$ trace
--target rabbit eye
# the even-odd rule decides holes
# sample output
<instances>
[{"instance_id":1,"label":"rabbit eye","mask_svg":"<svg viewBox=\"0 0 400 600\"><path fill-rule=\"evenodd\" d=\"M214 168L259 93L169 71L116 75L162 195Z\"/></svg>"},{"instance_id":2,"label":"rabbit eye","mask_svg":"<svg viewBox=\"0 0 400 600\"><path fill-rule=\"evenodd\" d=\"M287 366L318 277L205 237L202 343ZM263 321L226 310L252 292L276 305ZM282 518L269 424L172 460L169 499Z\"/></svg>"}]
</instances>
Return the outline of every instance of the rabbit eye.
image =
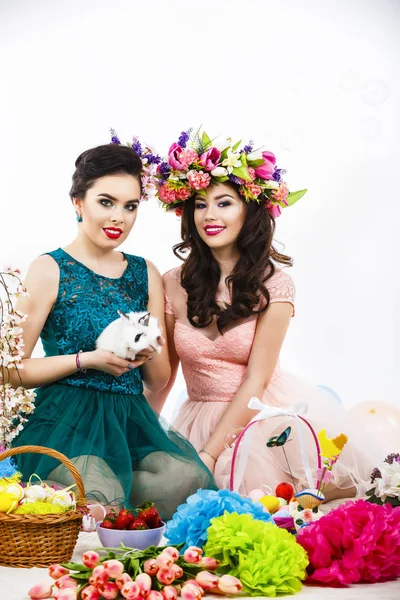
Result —
<instances>
[{"instance_id":1,"label":"rabbit eye","mask_svg":"<svg viewBox=\"0 0 400 600\"><path fill-rule=\"evenodd\" d=\"M141 333L140 333L135 336L135 340L134 340L136 344L138 342L143 334Z\"/></svg>"}]
</instances>

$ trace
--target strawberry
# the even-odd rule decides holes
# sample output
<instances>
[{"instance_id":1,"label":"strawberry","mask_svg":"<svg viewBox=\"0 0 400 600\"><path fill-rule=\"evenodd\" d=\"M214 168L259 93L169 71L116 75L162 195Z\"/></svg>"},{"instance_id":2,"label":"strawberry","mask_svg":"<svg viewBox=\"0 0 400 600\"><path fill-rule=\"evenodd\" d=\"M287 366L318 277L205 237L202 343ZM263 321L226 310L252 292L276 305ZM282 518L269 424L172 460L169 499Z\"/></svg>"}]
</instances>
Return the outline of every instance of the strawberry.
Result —
<instances>
[{"instance_id":1,"label":"strawberry","mask_svg":"<svg viewBox=\"0 0 400 600\"><path fill-rule=\"evenodd\" d=\"M143 519L139 518L135 518L130 524L128 528L130 529L128 530L141 530L148 529L148 527L146 523Z\"/></svg>"},{"instance_id":2,"label":"strawberry","mask_svg":"<svg viewBox=\"0 0 400 600\"><path fill-rule=\"evenodd\" d=\"M101 522L100 527L108 529L115 529L114 524L111 520L107 519L104 519L102 523Z\"/></svg>"},{"instance_id":3,"label":"strawberry","mask_svg":"<svg viewBox=\"0 0 400 600\"><path fill-rule=\"evenodd\" d=\"M117 514L113 509L112 511L107 513L104 518L106 520L110 520L111 522L115 522L116 516L117 518Z\"/></svg>"},{"instance_id":4,"label":"strawberry","mask_svg":"<svg viewBox=\"0 0 400 600\"><path fill-rule=\"evenodd\" d=\"M128 514L132 514L134 517L136 513L135 513L134 509L123 509L119 512L118 516L126 515Z\"/></svg>"},{"instance_id":5,"label":"strawberry","mask_svg":"<svg viewBox=\"0 0 400 600\"><path fill-rule=\"evenodd\" d=\"M134 515L127 513L123 514L119 514L115 521L115 528L120 530L124 530L128 529L129 525L133 522L135 518Z\"/></svg>"},{"instance_id":6,"label":"strawberry","mask_svg":"<svg viewBox=\"0 0 400 600\"><path fill-rule=\"evenodd\" d=\"M145 521L149 528L154 528L159 526L160 517L158 512L156 508L154 507L154 503L146 502L138 507L139 513L137 518L142 519Z\"/></svg>"}]
</instances>

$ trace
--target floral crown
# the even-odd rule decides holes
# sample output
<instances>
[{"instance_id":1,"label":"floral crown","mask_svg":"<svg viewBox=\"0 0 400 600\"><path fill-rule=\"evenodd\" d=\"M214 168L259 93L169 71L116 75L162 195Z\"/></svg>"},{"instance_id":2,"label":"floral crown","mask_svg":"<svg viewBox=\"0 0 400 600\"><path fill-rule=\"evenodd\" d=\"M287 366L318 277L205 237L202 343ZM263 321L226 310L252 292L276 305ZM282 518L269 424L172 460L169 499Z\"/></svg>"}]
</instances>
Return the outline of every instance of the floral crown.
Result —
<instances>
[{"instance_id":1,"label":"floral crown","mask_svg":"<svg viewBox=\"0 0 400 600\"><path fill-rule=\"evenodd\" d=\"M142 186L142 200L148 200L153 198L156 193L156 179L155 174L157 165L161 162L161 157L153 152L155 150L148 145L141 144L138 138L134 135L132 142L125 145L132 148L139 156L142 162L142 172L141 176ZM110 128L111 136L111 144L122 144L115 130Z\"/></svg>"},{"instance_id":2,"label":"floral crown","mask_svg":"<svg viewBox=\"0 0 400 600\"><path fill-rule=\"evenodd\" d=\"M277 167L275 155L268 151L254 150L252 140L240 150L241 140L233 145L231 140L211 140L205 132L188 130L181 133L177 143L173 143L169 150L167 159L159 163L156 170L158 185L157 196L166 210L174 210L177 215L181 216L184 201L196 194L204 194L207 187L214 183L234 182L239 188L239 192L246 202L254 201L258 203L264 203L271 216L275 218L281 214L281 209L292 205L305 194L307 189L289 193L287 185L282 178L286 171Z\"/></svg>"}]
</instances>

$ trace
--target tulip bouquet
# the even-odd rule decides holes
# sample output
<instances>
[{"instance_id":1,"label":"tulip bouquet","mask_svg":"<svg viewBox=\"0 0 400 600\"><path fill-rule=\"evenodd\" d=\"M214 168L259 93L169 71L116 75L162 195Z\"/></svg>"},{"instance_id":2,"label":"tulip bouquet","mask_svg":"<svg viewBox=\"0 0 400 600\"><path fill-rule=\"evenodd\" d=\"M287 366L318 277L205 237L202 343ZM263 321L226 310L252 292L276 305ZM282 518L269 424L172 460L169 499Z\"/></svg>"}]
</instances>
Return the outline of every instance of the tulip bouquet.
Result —
<instances>
[{"instance_id":1,"label":"tulip bouquet","mask_svg":"<svg viewBox=\"0 0 400 600\"><path fill-rule=\"evenodd\" d=\"M228 575L217 576L213 571L217 570L220 564L218 560L203 555L202 548L190 547L181 555L182 546L157 547L152 546L143 551L132 549L121 545L119 549L107 548L108 554L104 559L95 551L84 552L81 563L68 563L61 565L53 565L49 567L49 575L55 581L38 583L29 590L28 594L33 599L53 598L59 600L97 600L101 599L152 600L200 600L206 592L222 594L238 594L243 588L238 578Z\"/></svg>"},{"instance_id":2,"label":"tulip bouquet","mask_svg":"<svg viewBox=\"0 0 400 600\"><path fill-rule=\"evenodd\" d=\"M7 447L23 428L23 424L27 419L23 416L33 412L35 395L32 391L26 389L20 384L16 389L7 381L10 369L15 369L18 373L22 366L22 361L24 344L22 338L22 331L21 324L25 321L27 316L14 308L15 301L21 296L27 295L20 279L20 270L10 268L5 271L0 272L0 447Z\"/></svg>"},{"instance_id":3,"label":"tulip bouquet","mask_svg":"<svg viewBox=\"0 0 400 600\"><path fill-rule=\"evenodd\" d=\"M157 195L166 210L173 209L178 216L182 213L183 202L193 195L205 194L205 189L213 183L235 183L239 192L246 202L254 201L264 204L273 218L279 216L282 208L292 205L304 195L307 189L291 193L282 178L285 171L277 167L275 155L271 152L254 149L252 141L241 148L241 141L232 144L231 139L219 140L211 140L205 132L189 130L181 133L177 143L171 145L166 159L157 166L156 176L159 184Z\"/></svg>"}]
</instances>

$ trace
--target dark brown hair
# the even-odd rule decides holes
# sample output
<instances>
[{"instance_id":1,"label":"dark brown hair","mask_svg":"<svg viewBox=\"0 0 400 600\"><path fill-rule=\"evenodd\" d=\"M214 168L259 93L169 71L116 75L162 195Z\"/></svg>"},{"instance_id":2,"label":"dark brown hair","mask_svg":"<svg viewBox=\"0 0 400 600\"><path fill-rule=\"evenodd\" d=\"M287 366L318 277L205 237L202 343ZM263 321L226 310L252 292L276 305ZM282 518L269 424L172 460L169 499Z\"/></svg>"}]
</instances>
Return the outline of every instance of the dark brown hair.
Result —
<instances>
[{"instance_id":1,"label":"dark brown hair","mask_svg":"<svg viewBox=\"0 0 400 600\"><path fill-rule=\"evenodd\" d=\"M184 261L181 271L181 284L188 294L188 319L194 327L203 328L209 325L215 315L218 329L222 334L230 322L262 313L268 308L270 299L266 283L275 273L275 262L292 267L292 259L276 250L273 245L275 222L263 203L259 204L255 202L246 203L246 211L245 220L236 242L239 253L239 259L225 283L231 288L232 304L222 309L215 300L220 279L220 268L210 249L198 234L194 221L195 200L191 198L184 203L181 230L182 242L174 246L173 250L175 255ZM266 299L263 307L259 304L262 297ZM236 185L229 183L232 188L238 193ZM189 251L188 257L183 256Z\"/></svg>"},{"instance_id":2,"label":"dark brown hair","mask_svg":"<svg viewBox=\"0 0 400 600\"><path fill-rule=\"evenodd\" d=\"M75 165L76 169L72 177L72 186L70 192L71 199L75 197L83 199L87 191L94 183L98 179L105 176L123 173L133 176L137 178L142 190L141 180L142 162L138 154L131 148L127 146L115 144L102 145L85 151L77 158Z\"/></svg>"}]
</instances>

